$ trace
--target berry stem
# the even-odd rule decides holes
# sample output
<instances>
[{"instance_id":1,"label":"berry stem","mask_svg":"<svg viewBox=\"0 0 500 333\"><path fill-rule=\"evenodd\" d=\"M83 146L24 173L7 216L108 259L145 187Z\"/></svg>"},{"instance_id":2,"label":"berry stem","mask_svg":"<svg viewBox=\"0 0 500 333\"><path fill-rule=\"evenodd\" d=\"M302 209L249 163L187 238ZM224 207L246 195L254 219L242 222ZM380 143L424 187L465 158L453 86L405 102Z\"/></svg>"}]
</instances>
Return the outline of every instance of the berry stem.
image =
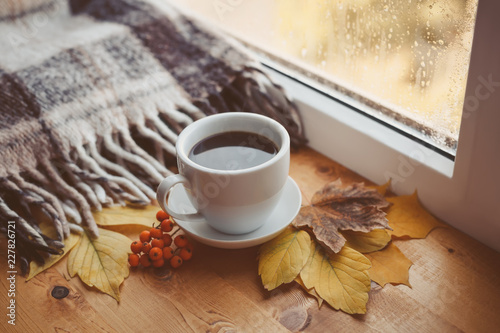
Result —
<instances>
[{"instance_id":1,"label":"berry stem","mask_svg":"<svg viewBox=\"0 0 500 333\"><path fill-rule=\"evenodd\" d=\"M171 235L173 239L175 235L175 234L181 230L181 228L179 227L177 227L177 231L176 229Z\"/></svg>"}]
</instances>

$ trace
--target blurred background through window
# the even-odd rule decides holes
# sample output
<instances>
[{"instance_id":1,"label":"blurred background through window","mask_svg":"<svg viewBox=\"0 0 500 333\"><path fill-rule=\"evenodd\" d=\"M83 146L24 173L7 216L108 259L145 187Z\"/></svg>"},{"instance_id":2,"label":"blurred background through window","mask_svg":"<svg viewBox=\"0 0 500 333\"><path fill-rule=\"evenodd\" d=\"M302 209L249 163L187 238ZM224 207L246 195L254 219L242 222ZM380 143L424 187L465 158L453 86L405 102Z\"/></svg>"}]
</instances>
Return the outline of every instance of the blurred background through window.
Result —
<instances>
[{"instance_id":1,"label":"blurred background through window","mask_svg":"<svg viewBox=\"0 0 500 333\"><path fill-rule=\"evenodd\" d=\"M406 124L430 138L437 145L454 152L458 138L478 0L229 0L174 0L180 7L187 7L226 29L235 36L254 46L301 68L307 73L327 80L338 90L358 99L384 114Z\"/></svg>"}]
</instances>

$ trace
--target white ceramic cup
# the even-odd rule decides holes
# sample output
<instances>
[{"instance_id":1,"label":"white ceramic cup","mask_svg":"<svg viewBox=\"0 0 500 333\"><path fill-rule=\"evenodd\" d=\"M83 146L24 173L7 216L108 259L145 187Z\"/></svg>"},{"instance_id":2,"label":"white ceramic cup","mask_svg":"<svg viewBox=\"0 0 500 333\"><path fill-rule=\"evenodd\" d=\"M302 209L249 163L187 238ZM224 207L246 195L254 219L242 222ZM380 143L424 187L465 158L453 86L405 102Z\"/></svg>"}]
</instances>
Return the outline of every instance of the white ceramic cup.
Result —
<instances>
[{"instance_id":1,"label":"white ceramic cup","mask_svg":"<svg viewBox=\"0 0 500 333\"><path fill-rule=\"evenodd\" d=\"M191 222L205 221L214 228L222 232L232 234L241 234L253 231L263 225L276 206L288 177L290 153L290 139L288 133L282 125L270 118L258 114L233 112L213 115L199 120L186 127L179 136L176 144L177 160L179 173L165 178L160 184L157 191L157 199L161 208L175 218ZM189 153L197 143L217 133L240 131L254 133L265 137L275 143L278 149L277 154L267 161L254 167L235 170L221 170L208 168L198 164L189 159ZM196 209L196 213L189 214L173 211L168 204L168 196L170 189L178 184L184 186L192 205Z\"/></svg>"}]
</instances>

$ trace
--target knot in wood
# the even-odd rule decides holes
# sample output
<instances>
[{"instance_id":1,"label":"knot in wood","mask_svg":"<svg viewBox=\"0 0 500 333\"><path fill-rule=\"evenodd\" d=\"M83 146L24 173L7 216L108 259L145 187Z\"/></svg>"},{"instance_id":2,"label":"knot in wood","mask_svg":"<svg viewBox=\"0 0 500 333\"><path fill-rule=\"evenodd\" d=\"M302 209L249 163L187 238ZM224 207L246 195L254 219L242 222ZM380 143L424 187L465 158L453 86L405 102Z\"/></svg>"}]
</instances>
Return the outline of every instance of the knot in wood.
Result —
<instances>
[{"instance_id":1,"label":"knot in wood","mask_svg":"<svg viewBox=\"0 0 500 333\"><path fill-rule=\"evenodd\" d=\"M51 294L51 296L57 299L62 299L68 296L69 292L69 289L65 287L61 286L55 286L52 291Z\"/></svg>"}]
</instances>

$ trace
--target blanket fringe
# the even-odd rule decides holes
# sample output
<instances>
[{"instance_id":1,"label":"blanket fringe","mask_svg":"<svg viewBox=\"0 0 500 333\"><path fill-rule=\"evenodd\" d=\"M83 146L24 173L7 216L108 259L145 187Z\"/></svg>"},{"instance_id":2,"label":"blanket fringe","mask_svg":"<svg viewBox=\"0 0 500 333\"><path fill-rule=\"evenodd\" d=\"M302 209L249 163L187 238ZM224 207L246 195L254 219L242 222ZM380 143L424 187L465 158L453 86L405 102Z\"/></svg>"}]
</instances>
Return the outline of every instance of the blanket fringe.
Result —
<instances>
[{"instance_id":1,"label":"blanket fringe","mask_svg":"<svg viewBox=\"0 0 500 333\"><path fill-rule=\"evenodd\" d=\"M42 159L40 163L49 179L51 180L52 184L56 185L65 197L69 199L78 205L82 218L82 222L86 227L92 238L97 238L99 234L96 224L91 212L91 208L89 204L85 199L85 197L63 179L60 173L48 159Z\"/></svg>"},{"instance_id":2,"label":"blanket fringe","mask_svg":"<svg viewBox=\"0 0 500 333\"><path fill-rule=\"evenodd\" d=\"M63 233L64 237L67 237L69 234L68 222L65 215L60 202L56 197L47 191L40 187L32 183L28 182L19 175L15 174L11 174L11 179L21 188L25 190L38 195L45 201L54 208L57 213L57 217L60 221L62 225Z\"/></svg>"},{"instance_id":3,"label":"blanket fringe","mask_svg":"<svg viewBox=\"0 0 500 333\"><path fill-rule=\"evenodd\" d=\"M121 130L120 135L124 147L132 153L137 155L141 157L153 166L159 173L165 177L173 173L165 167L163 159L156 159L149 154L143 149L133 140L128 132L122 131ZM171 156L175 156L175 152L174 154Z\"/></svg>"},{"instance_id":4,"label":"blanket fringe","mask_svg":"<svg viewBox=\"0 0 500 333\"><path fill-rule=\"evenodd\" d=\"M135 199L133 200L141 200L146 202L149 201L148 196L143 193L143 191L135 185L129 180L125 178L112 175L107 172L101 167L96 159L89 156L83 147L77 147L78 156L87 171L95 173L99 178L98 178L104 186L104 188L108 187L110 190L123 200L126 198L123 198L124 189L127 189L132 192ZM93 147L91 144L89 147Z\"/></svg>"},{"instance_id":5,"label":"blanket fringe","mask_svg":"<svg viewBox=\"0 0 500 333\"><path fill-rule=\"evenodd\" d=\"M102 176L115 181L118 185L131 191L144 201L148 201L155 198L155 192L120 164L114 163L101 156L93 144L89 144L88 146L91 157L96 164L96 172L100 173ZM112 175L105 171L106 168L117 175L117 176Z\"/></svg>"},{"instance_id":6,"label":"blanket fringe","mask_svg":"<svg viewBox=\"0 0 500 333\"><path fill-rule=\"evenodd\" d=\"M3 186L8 190L18 193L21 198L19 199L23 199L22 203L27 206L25 210L30 210L29 205L39 206L44 214L54 221L54 224L59 240L62 240L65 236L64 234L62 221L60 220L59 215L55 208L38 195L32 192L25 189L20 188L17 184L12 181L8 179L3 179Z\"/></svg>"},{"instance_id":7,"label":"blanket fringe","mask_svg":"<svg viewBox=\"0 0 500 333\"><path fill-rule=\"evenodd\" d=\"M60 242L53 240L42 234L38 227L31 226L29 222L8 206L8 204L0 197L0 215L9 221L16 221L16 251L19 255L19 260L21 264L21 271L23 275L27 272L30 260L34 260L43 265L44 259L38 251L50 254L61 254L62 252L61 248L65 245Z\"/></svg>"},{"instance_id":8,"label":"blanket fringe","mask_svg":"<svg viewBox=\"0 0 500 333\"><path fill-rule=\"evenodd\" d=\"M158 183L162 181L164 177L151 165L143 158L128 151L127 151L109 137L104 137L103 140L104 147L110 152L114 154L118 158L118 162L122 163L125 161L135 166L132 169L142 170L143 171L156 182Z\"/></svg>"},{"instance_id":9,"label":"blanket fringe","mask_svg":"<svg viewBox=\"0 0 500 333\"><path fill-rule=\"evenodd\" d=\"M159 133L152 130L143 125L139 125L135 127L137 128L139 134L145 138L146 138L158 143L166 152L172 155L175 155L175 149L174 145L170 142L164 139Z\"/></svg>"},{"instance_id":10,"label":"blanket fringe","mask_svg":"<svg viewBox=\"0 0 500 333\"><path fill-rule=\"evenodd\" d=\"M144 125L133 124L134 137L128 129L121 129L110 135L97 136L97 142L88 142L81 146L77 146L69 153L61 153L56 157L45 157L40 159L36 168L27 168L20 173L12 173L0 179L0 193L7 201L0 199L0 216L7 221L15 221L22 234L19 253L24 275L31 260L42 264L48 255L61 253L62 241L71 232L86 232L92 237L98 237L99 232L91 211L99 211L104 207L129 204L143 206L154 200L156 196L155 188L160 181L172 173L165 165L165 157L175 158L175 143L178 133L162 120L166 118L186 125L194 120L182 112L174 113L167 111L158 111L164 118L146 118ZM44 234L39 225L33 207L38 207L38 211L44 214L52 221L56 234L56 239L52 239ZM154 142L153 155L144 149L143 142ZM5 230L6 224L2 224L1 228Z\"/></svg>"}]
</instances>

